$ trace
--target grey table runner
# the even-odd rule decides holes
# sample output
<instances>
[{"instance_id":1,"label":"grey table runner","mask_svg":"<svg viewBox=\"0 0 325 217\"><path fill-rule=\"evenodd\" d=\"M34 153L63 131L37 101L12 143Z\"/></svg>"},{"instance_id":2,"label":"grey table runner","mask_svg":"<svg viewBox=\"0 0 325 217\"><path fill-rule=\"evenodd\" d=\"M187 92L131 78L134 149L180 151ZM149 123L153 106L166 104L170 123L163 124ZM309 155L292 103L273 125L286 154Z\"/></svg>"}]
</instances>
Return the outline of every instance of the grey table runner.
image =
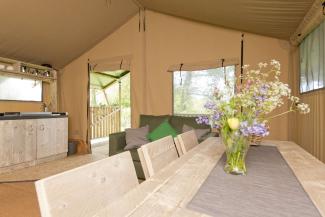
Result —
<instances>
[{"instance_id":1,"label":"grey table runner","mask_svg":"<svg viewBox=\"0 0 325 217\"><path fill-rule=\"evenodd\" d=\"M246 164L248 172L246 176L238 176L226 174L223 169L226 158L224 154L196 194L187 206L189 208L193 210L213 216L220 217L301 217L317 217L321 216L309 197L284 159L276 147L268 146L261 146L257 147L251 146L247 155Z\"/></svg>"}]
</instances>

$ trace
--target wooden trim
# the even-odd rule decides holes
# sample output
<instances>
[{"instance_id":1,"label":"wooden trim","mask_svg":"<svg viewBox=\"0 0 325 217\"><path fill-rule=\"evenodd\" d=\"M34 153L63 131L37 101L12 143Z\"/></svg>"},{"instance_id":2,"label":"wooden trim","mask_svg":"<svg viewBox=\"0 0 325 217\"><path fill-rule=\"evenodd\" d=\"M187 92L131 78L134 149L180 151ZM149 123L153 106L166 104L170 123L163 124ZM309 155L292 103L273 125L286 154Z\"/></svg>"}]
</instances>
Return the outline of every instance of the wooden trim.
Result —
<instances>
[{"instance_id":1,"label":"wooden trim","mask_svg":"<svg viewBox=\"0 0 325 217\"><path fill-rule=\"evenodd\" d=\"M325 17L323 14L323 10L322 1L318 0L315 0L312 6L306 14L296 30L295 31L291 36L290 39L291 44L295 46L299 45L300 42L312 31L323 21Z\"/></svg>"}]
</instances>

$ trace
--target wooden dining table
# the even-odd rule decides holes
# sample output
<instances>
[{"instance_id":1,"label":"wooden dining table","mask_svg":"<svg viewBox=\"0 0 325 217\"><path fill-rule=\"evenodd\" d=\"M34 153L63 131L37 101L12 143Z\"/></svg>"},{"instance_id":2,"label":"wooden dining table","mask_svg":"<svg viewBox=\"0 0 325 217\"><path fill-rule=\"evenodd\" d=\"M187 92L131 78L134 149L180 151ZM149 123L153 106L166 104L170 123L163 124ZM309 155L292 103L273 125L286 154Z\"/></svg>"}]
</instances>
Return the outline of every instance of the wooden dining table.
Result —
<instances>
[{"instance_id":1,"label":"wooden dining table","mask_svg":"<svg viewBox=\"0 0 325 217\"><path fill-rule=\"evenodd\" d=\"M219 138L211 137L204 141L184 155L174 161L169 163L166 167L144 182L108 206L98 212L95 216L100 217L112 216L117 217L128 216L132 217L167 216L192 217L197 217L210 216L205 214L196 212L187 208L188 204L204 182L223 154L225 149ZM325 164L318 160L295 143L286 141L266 141L261 145L267 145L276 146L286 161L322 216L325 216Z\"/></svg>"}]
</instances>

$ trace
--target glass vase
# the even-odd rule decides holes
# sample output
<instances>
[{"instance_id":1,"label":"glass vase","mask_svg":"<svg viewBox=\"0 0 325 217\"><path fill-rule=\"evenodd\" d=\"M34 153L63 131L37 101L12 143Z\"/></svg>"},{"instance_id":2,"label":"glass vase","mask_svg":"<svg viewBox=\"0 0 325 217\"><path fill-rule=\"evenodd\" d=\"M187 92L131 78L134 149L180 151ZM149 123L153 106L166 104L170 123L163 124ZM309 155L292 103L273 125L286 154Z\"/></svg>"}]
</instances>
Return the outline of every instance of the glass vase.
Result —
<instances>
[{"instance_id":1,"label":"glass vase","mask_svg":"<svg viewBox=\"0 0 325 217\"><path fill-rule=\"evenodd\" d=\"M221 132L222 141L226 148L226 158L227 156L226 163L224 169L224 171L230 174L239 175L246 175L247 170L246 169L245 161L247 152L249 148L250 143L248 138L240 134L236 131L223 131L225 132Z\"/></svg>"}]
</instances>

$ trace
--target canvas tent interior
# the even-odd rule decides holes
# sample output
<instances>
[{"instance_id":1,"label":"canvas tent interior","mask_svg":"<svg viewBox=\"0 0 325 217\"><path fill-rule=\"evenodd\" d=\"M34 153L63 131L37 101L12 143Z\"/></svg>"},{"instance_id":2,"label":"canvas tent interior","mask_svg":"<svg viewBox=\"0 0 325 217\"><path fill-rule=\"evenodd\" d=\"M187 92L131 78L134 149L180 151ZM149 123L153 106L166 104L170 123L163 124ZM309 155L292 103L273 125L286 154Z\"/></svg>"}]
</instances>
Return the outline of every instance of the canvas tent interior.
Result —
<instances>
[{"instance_id":1,"label":"canvas tent interior","mask_svg":"<svg viewBox=\"0 0 325 217\"><path fill-rule=\"evenodd\" d=\"M5 9L0 14L0 50L1 56L39 64L49 63L58 70L58 88L59 110L69 112L69 138L84 141L86 153L88 149L87 143L88 122L87 118L88 82L88 63L100 59L119 59L117 63L126 56L130 58L132 126L138 126L139 114L172 114L172 74L167 72L171 65L198 63L223 59L237 59L240 63L240 42L244 33L244 64L254 65L261 61L276 59L281 62L283 74L280 79L291 84L295 93L299 94L299 50L297 46L306 35L323 20L321 1L307 0L284 1L272 0L265 1L253 0L225 0L217 1L209 0L197 1L193 0L163 1L131 0L100 0L81 2L76 0L66 1L44 1L32 0L27 3L16 0L3 0L0 7ZM271 122L272 133L269 139L293 140L320 159L325 161L324 137L320 136L325 123L323 111L324 107L324 90L301 95L302 99L310 103L313 115L302 117L292 114ZM42 111L41 103L0 101L0 111ZM28 18L19 15L28 13ZM13 12L20 16L10 16Z\"/></svg>"}]
</instances>

